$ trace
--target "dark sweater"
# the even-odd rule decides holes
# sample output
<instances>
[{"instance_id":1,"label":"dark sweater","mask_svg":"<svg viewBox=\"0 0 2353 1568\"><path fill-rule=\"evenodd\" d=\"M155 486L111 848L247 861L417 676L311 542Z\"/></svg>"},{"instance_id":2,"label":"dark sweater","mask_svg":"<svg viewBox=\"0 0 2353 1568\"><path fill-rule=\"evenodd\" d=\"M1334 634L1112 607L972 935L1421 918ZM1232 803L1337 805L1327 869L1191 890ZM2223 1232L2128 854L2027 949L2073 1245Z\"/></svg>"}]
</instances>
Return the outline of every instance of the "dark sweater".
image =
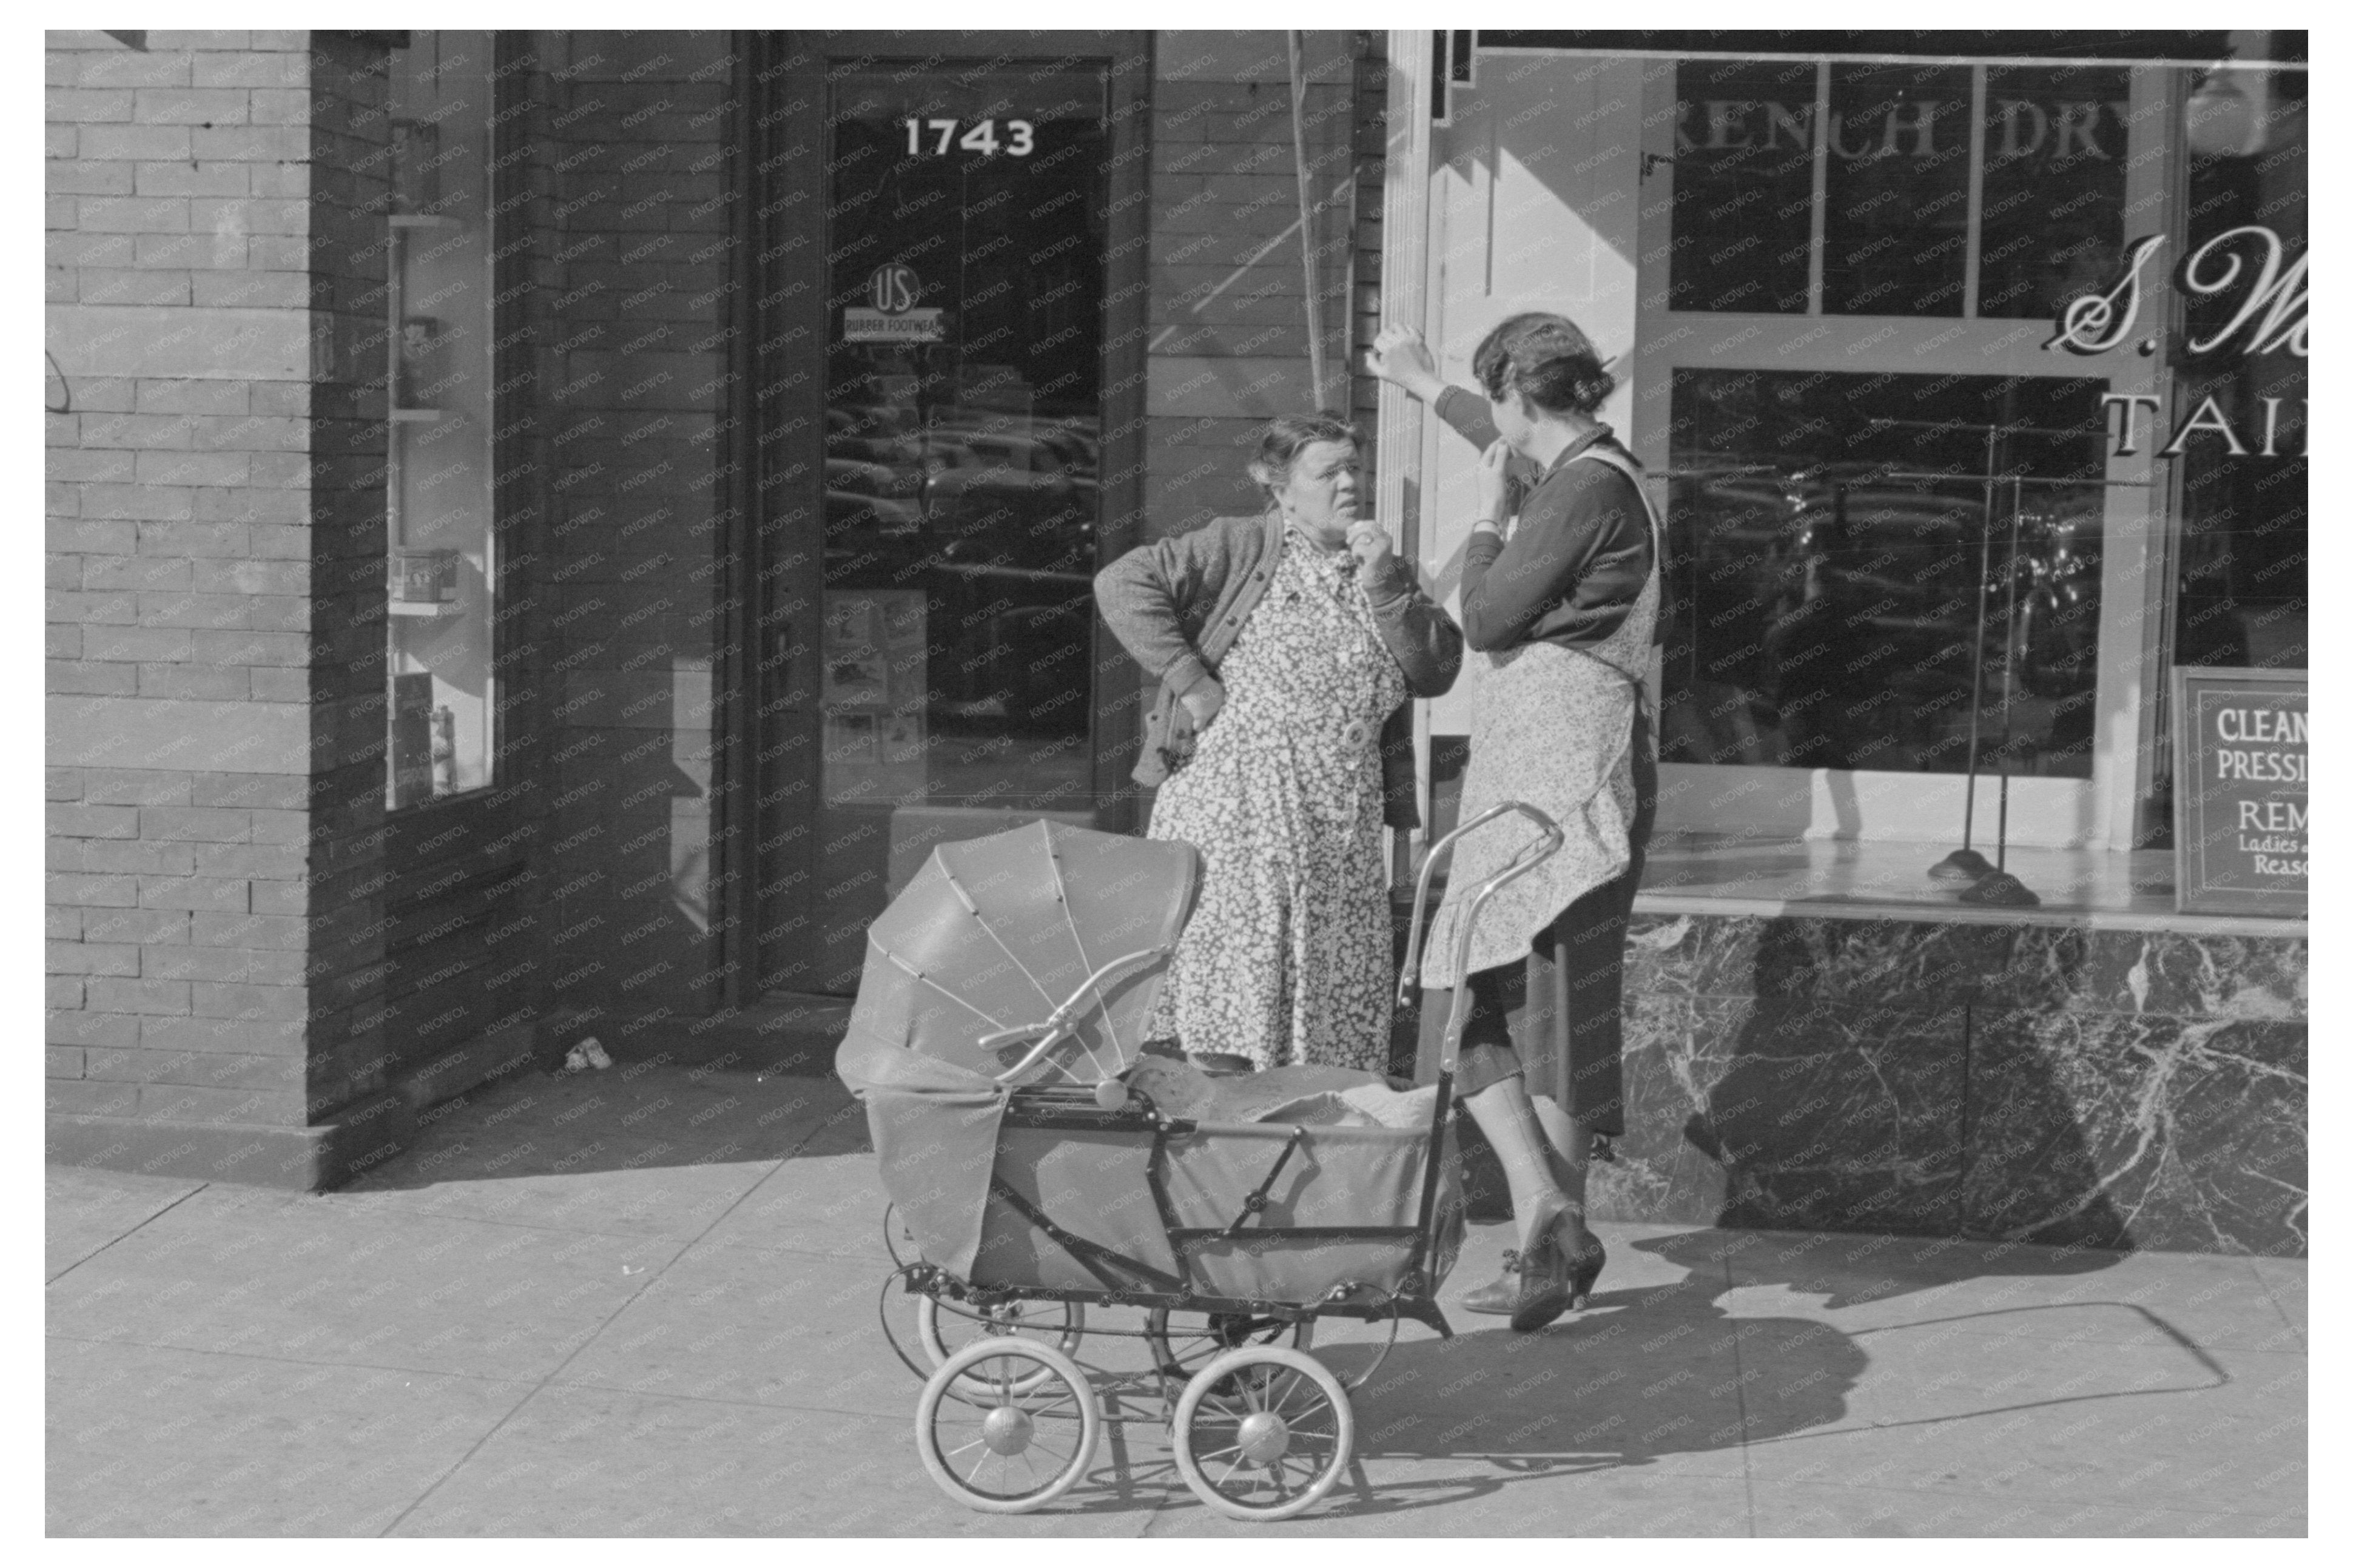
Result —
<instances>
[{"instance_id":1,"label":"dark sweater","mask_svg":"<svg viewBox=\"0 0 2353 1568\"><path fill-rule=\"evenodd\" d=\"M1131 550L1096 576L1095 601L1106 626L1160 687L1146 718L1142 752L1133 776L1139 782L1156 786L1190 756L1195 740L1190 714L1178 699L1216 671L1262 596L1283 543L1280 517L1219 517L1199 530ZM1414 697L1433 697L1450 689L1460 668L1462 637L1451 620L1420 591L1409 569L1393 556L1385 572L1364 584L1377 627ZM1391 826L1418 826L1409 708L1401 704L1381 733L1386 821Z\"/></svg>"},{"instance_id":2,"label":"dark sweater","mask_svg":"<svg viewBox=\"0 0 2353 1568\"><path fill-rule=\"evenodd\" d=\"M1651 572L1654 552L1649 519L1634 482L1606 462L1573 462L1578 454L1599 443L1623 455L1606 426L1562 453L1520 501L1518 521L1507 544L1486 531L1473 533L1466 552L1461 587L1461 627L1470 648L1494 652L1530 642L1546 641L1571 647L1599 643L1623 625ZM1444 422L1482 449L1498 437L1486 402L1463 388L1449 387L1434 407Z\"/></svg>"}]
</instances>

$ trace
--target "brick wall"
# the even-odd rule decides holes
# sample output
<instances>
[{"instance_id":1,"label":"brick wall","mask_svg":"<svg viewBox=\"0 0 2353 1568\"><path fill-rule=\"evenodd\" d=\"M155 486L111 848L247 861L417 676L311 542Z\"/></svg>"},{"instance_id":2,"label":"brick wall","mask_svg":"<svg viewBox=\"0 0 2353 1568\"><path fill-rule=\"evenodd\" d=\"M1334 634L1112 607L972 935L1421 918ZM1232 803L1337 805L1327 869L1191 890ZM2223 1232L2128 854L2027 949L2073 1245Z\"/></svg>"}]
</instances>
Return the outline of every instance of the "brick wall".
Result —
<instances>
[{"instance_id":1,"label":"brick wall","mask_svg":"<svg viewBox=\"0 0 2353 1568\"><path fill-rule=\"evenodd\" d=\"M1151 218L1152 323L1147 384L1151 427L1146 485L1147 534L1155 537L1188 530L1217 515L1255 511L1263 503L1243 469L1262 423L1275 414L1347 407L1352 191L1356 180L1354 117L1358 35L1336 30L1306 33L1306 140L1310 188L1318 203L1313 238L1327 371L1320 399L1311 388L1288 48L1282 31L1234 33L1177 32L1159 34L1155 58Z\"/></svg>"},{"instance_id":2,"label":"brick wall","mask_svg":"<svg viewBox=\"0 0 2353 1568\"><path fill-rule=\"evenodd\" d=\"M157 1167L280 1181L322 1158L353 1158L385 1133L383 1079L368 889L382 785L382 533L380 387L366 386L370 251L363 224L372 195L353 153L382 96L381 47L292 32L154 32L136 49L102 32L50 33L47 100L48 1071L54 1152L87 1158L164 1129Z\"/></svg>"}]
</instances>

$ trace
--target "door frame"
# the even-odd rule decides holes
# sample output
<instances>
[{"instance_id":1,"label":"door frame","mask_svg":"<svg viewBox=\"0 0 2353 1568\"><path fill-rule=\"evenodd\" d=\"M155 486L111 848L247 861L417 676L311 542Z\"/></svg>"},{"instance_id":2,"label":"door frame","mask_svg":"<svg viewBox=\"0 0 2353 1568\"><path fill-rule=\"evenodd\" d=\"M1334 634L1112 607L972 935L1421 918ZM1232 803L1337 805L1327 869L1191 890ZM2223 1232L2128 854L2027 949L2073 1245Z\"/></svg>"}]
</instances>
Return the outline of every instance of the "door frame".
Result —
<instances>
[{"instance_id":1,"label":"door frame","mask_svg":"<svg viewBox=\"0 0 2353 1568\"><path fill-rule=\"evenodd\" d=\"M1145 346L1149 323L1148 163L1152 34L1122 32L759 32L742 37L734 205L737 209L734 338L729 416L731 497L722 546L731 579L723 591L723 821L719 828L728 916L722 993L726 1005L745 1006L763 994L774 945L818 917L814 836L807 831L764 848L759 839L766 803L797 784L814 808L819 786L818 646L821 634L824 387L821 358L802 347L826 342L824 68L837 58L936 68L951 61L1103 63L1108 68L1110 142L1097 559L1107 563L1142 538L1145 449ZM1090 723L1091 784L1104 828L1132 831L1138 813L1136 791L1127 776L1142 731L1140 677L1097 617L1093 634L1095 688Z\"/></svg>"}]
</instances>

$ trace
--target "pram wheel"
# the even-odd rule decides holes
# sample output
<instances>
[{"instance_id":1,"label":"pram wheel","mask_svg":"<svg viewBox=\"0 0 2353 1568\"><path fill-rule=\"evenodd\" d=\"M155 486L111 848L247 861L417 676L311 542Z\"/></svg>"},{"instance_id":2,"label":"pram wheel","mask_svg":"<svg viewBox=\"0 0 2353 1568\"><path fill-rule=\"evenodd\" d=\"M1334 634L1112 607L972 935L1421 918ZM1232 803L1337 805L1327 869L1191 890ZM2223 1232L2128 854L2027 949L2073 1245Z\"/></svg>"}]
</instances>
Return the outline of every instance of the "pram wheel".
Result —
<instances>
[{"instance_id":1,"label":"pram wheel","mask_svg":"<svg viewBox=\"0 0 2353 1568\"><path fill-rule=\"evenodd\" d=\"M1050 1344L1067 1356L1074 1352L1084 1334L1084 1307L1082 1303L1038 1300L1014 1300L989 1307L943 1304L935 1296L924 1295L918 1303L919 1337L934 1369L945 1364L955 1353L978 1339L1011 1337ZM992 1385L976 1374L970 1374L951 1392L954 1396L968 1400L986 1392ZM1052 1375L1050 1370L1040 1366L1025 1375L1040 1384Z\"/></svg>"},{"instance_id":2,"label":"pram wheel","mask_svg":"<svg viewBox=\"0 0 2353 1568\"><path fill-rule=\"evenodd\" d=\"M1144 1336L1158 1370L1170 1378L1187 1379L1211 1360L1229 1351L1256 1346L1274 1346L1287 1339L1292 1347L1303 1352L1312 1346L1314 1321L1311 1316L1293 1320L1231 1312L1172 1311L1156 1306L1147 1312Z\"/></svg>"},{"instance_id":3,"label":"pram wheel","mask_svg":"<svg viewBox=\"0 0 2353 1568\"><path fill-rule=\"evenodd\" d=\"M923 1466L942 1489L976 1510L1017 1514L1036 1509L1061 1495L1085 1474L1101 1434L1101 1405L1083 1373L1062 1352L1042 1343L1018 1338L999 1338L972 1342L950 1356L925 1384L916 1411L916 1438Z\"/></svg>"},{"instance_id":4,"label":"pram wheel","mask_svg":"<svg viewBox=\"0 0 2353 1568\"><path fill-rule=\"evenodd\" d=\"M1177 1403L1173 1423L1176 1463L1190 1489L1215 1511L1239 1520L1272 1521L1294 1517L1326 1496L1347 1464L1353 1446L1353 1413L1345 1393L1336 1377L1307 1352L1284 1347L1261 1346L1229 1352L1194 1374Z\"/></svg>"}]
</instances>

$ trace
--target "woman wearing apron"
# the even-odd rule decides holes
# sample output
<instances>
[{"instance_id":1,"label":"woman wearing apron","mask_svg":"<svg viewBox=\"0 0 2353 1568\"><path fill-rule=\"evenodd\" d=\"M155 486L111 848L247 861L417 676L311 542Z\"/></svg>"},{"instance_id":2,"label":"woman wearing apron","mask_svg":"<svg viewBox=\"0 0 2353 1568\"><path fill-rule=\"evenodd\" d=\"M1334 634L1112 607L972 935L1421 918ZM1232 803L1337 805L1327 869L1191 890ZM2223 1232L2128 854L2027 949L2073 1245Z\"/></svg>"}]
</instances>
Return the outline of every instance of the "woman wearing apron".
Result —
<instances>
[{"instance_id":1,"label":"woman wearing apron","mask_svg":"<svg viewBox=\"0 0 2353 1568\"><path fill-rule=\"evenodd\" d=\"M1497 801L1522 799L1546 812L1567 835L1561 851L1495 896L1478 924L1468 966L1472 1002L1454 1085L1503 1162L1524 1240L1500 1280L1464 1301L1469 1310L1510 1314L1514 1330L1538 1327L1584 1301L1599 1273L1605 1250L1585 1224L1585 1170L1595 1137L1622 1134L1620 985L1625 929L1655 805L1655 763L1642 694L1660 605L1660 533L1630 457L1594 415L1615 386L1586 336L1563 316L1531 312L1505 320L1481 342L1472 367L1491 402L1443 383L1418 333L1391 328L1376 342L1374 370L1431 405L1443 420L1484 450L1478 474L1479 512L1463 562L1461 619L1474 686L1475 719L1459 814L1466 821ZM1448 890L1426 944L1425 981L1442 974L1463 913L1458 900L1535 837L1526 819L1509 816L1464 838L1448 869ZM1424 994L1420 1077L1433 1079L1451 996L1442 991ZM1506 534L1513 479L1507 465L1531 480Z\"/></svg>"}]
</instances>

